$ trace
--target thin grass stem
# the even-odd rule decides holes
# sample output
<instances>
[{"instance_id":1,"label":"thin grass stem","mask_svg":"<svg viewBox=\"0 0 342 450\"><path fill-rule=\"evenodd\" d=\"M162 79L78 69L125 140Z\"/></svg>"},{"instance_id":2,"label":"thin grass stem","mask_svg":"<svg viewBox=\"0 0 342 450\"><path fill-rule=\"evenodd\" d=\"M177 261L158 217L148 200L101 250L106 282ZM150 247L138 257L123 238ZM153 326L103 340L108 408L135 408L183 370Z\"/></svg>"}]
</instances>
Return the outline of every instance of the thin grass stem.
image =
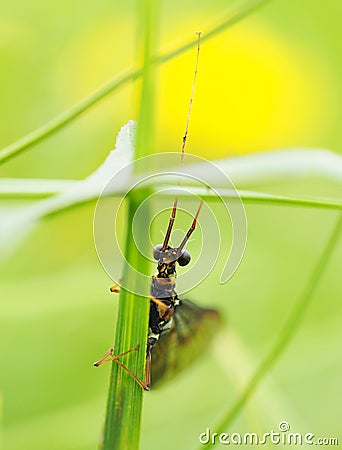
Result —
<instances>
[{"instance_id":1,"label":"thin grass stem","mask_svg":"<svg viewBox=\"0 0 342 450\"><path fill-rule=\"evenodd\" d=\"M31 147L59 130L67 125L97 103L127 83L134 81L141 77L143 72L142 67L134 70L130 70L114 78L96 90L78 103L51 120L14 142L0 150L0 165ZM211 39L221 33L226 29L253 12L259 7L268 2L270 0L249 0L238 2L230 7L226 16L220 23L212 28L201 38L202 42ZM192 40L176 49L163 54L156 55L150 60L151 64L160 65L176 57L197 45L195 41Z\"/></svg>"}]
</instances>

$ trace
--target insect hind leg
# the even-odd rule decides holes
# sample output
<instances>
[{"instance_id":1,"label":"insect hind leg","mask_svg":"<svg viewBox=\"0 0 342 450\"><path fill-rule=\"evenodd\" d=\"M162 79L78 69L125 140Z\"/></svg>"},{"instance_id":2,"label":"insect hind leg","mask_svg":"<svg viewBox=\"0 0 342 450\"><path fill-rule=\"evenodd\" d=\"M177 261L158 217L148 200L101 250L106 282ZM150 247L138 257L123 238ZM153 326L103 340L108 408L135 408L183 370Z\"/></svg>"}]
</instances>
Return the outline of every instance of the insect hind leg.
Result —
<instances>
[{"instance_id":1,"label":"insect hind leg","mask_svg":"<svg viewBox=\"0 0 342 450\"><path fill-rule=\"evenodd\" d=\"M138 384L141 387L148 392L150 389L150 379L147 383L142 382L132 371L119 360L119 358L128 354L134 351L138 351L140 347L139 345L137 346L117 355L114 355L114 349L113 347L108 350L98 361L94 362L94 367L98 367L103 364L112 361L114 361L132 377ZM146 364L147 367L147 361Z\"/></svg>"}]
</instances>

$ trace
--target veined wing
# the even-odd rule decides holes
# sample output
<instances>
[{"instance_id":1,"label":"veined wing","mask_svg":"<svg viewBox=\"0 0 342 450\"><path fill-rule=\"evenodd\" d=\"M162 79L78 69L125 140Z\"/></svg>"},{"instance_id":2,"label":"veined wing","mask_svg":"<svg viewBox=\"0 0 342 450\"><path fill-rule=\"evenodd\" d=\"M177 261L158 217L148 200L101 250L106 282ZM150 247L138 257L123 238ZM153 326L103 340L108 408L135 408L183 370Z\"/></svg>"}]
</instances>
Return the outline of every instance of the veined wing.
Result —
<instances>
[{"instance_id":1,"label":"veined wing","mask_svg":"<svg viewBox=\"0 0 342 450\"><path fill-rule=\"evenodd\" d=\"M202 308L187 300L180 300L180 304L176 308L175 314L173 316L173 324L169 332L161 335L158 342L152 350L152 368L151 381L152 389L160 382L173 377L201 355L205 352L215 333L220 328L220 314L215 310Z\"/></svg>"}]
</instances>

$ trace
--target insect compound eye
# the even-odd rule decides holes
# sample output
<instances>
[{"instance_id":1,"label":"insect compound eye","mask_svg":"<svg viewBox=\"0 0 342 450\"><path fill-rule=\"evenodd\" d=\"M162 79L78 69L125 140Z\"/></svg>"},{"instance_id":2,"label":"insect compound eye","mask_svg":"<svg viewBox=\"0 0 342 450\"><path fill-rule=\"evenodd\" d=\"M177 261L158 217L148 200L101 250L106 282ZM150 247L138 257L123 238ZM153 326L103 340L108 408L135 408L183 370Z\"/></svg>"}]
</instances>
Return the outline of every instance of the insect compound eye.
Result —
<instances>
[{"instance_id":1,"label":"insect compound eye","mask_svg":"<svg viewBox=\"0 0 342 450\"><path fill-rule=\"evenodd\" d=\"M153 254L154 259L158 261L160 258L161 254L161 250L163 246L163 244L158 244L158 245L154 247Z\"/></svg>"},{"instance_id":2,"label":"insect compound eye","mask_svg":"<svg viewBox=\"0 0 342 450\"><path fill-rule=\"evenodd\" d=\"M191 259L191 255L190 254L187 250L183 250L180 257L178 258L178 262L180 266L184 266L188 264L189 263Z\"/></svg>"}]
</instances>

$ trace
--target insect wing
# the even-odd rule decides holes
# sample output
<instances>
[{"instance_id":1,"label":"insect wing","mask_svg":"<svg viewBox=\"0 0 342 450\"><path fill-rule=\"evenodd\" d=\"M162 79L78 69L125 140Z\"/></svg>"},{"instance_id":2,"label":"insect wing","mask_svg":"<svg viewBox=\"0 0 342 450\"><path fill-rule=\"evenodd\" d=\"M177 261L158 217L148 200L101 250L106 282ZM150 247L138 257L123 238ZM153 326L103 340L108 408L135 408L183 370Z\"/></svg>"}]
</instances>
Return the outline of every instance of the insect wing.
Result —
<instances>
[{"instance_id":1,"label":"insect wing","mask_svg":"<svg viewBox=\"0 0 342 450\"><path fill-rule=\"evenodd\" d=\"M152 351L152 371L151 376L153 388L161 382L173 377L201 355L205 351L219 327L220 321L220 314L215 310L201 308L188 300L180 300L180 304L176 308L171 329L166 333L161 335L157 344Z\"/></svg>"}]
</instances>

